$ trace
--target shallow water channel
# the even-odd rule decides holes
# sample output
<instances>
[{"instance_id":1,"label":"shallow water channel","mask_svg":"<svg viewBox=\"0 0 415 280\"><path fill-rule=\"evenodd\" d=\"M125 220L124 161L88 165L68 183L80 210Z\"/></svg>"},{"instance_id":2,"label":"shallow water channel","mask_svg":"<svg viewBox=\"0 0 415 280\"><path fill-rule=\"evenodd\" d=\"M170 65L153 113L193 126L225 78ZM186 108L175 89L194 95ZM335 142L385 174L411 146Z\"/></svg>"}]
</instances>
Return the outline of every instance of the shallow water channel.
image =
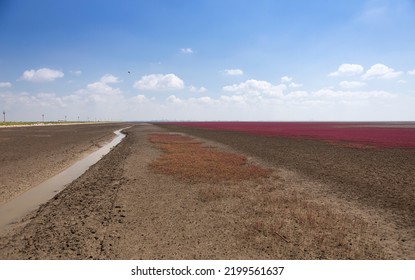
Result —
<instances>
[{"instance_id":1,"label":"shallow water channel","mask_svg":"<svg viewBox=\"0 0 415 280\"><path fill-rule=\"evenodd\" d=\"M0 234L7 226L21 218L28 213L37 209L42 204L48 201L65 188L66 186L79 177L91 166L96 163L114 147L121 142L126 135L120 132L125 128L113 132L117 135L112 141L106 144L98 150L90 154L69 167L60 173L52 177L40 184L34 187L12 200L0 206Z\"/></svg>"}]
</instances>

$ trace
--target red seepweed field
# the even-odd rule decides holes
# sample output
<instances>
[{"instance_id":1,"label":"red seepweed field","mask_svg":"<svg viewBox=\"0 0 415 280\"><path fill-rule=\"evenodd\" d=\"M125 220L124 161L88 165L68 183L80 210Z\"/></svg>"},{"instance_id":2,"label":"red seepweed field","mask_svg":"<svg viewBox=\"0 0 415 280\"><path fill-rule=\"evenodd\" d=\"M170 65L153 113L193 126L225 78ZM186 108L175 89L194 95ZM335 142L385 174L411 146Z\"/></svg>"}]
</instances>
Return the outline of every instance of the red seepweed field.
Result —
<instances>
[{"instance_id":1,"label":"red seepweed field","mask_svg":"<svg viewBox=\"0 0 415 280\"><path fill-rule=\"evenodd\" d=\"M169 122L168 124L191 127L219 130L225 130L243 132L257 135L270 136L293 137L305 138L323 140L333 142L348 143L365 146L370 146L388 148L411 148L415 147L415 123L411 122L314 122Z\"/></svg>"}]
</instances>

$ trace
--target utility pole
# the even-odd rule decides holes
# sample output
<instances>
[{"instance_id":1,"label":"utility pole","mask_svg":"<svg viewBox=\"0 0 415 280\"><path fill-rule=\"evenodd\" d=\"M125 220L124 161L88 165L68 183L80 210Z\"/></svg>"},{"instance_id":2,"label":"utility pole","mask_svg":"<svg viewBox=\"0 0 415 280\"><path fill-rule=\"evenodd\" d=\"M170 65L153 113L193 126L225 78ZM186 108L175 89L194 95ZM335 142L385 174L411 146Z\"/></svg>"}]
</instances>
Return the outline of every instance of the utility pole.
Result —
<instances>
[{"instance_id":1,"label":"utility pole","mask_svg":"<svg viewBox=\"0 0 415 280\"><path fill-rule=\"evenodd\" d=\"M5 115L6 117L6 112L7 111L3 110L3 122L6 122L6 118Z\"/></svg>"},{"instance_id":2,"label":"utility pole","mask_svg":"<svg viewBox=\"0 0 415 280\"><path fill-rule=\"evenodd\" d=\"M67 116L65 114L65 122L67 122Z\"/></svg>"},{"instance_id":3,"label":"utility pole","mask_svg":"<svg viewBox=\"0 0 415 280\"><path fill-rule=\"evenodd\" d=\"M44 114L42 114L42 122L44 122Z\"/></svg>"}]
</instances>

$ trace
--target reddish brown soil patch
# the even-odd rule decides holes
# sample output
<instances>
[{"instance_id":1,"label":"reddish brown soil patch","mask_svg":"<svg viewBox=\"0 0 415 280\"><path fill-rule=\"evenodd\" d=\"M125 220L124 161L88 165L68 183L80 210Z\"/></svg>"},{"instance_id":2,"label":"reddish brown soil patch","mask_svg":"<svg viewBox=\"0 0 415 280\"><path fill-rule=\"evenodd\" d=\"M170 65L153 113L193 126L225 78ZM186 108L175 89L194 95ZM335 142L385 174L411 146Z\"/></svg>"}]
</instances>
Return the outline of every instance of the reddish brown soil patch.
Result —
<instances>
[{"instance_id":1,"label":"reddish brown soil patch","mask_svg":"<svg viewBox=\"0 0 415 280\"><path fill-rule=\"evenodd\" d=\"M269 170L250 164L248 164L246 156L220 151L212 147L207 147L196 141L191 137L174 134L152 134L149 140L165 152L165 153L149 166L162 173L174 175L182 179L194 182L208 181L208 182L231 181L238 181L252 179L257 179L269 175Z\"/></svg>"},{"instance_id":2,"label":"reddish brown soil patch","mask_svg":"<svg viewBox=\"0 0 415 280\"><path fill-rule=\"evenodd\" d=\"M386 148L411 147L415 147L415 127L413 122L370 122L366 123L358 122L351 122L347 123L343 122L175 122L166 124L173 124L179 126L228 131L237 131L255 135L287 137L293 138L326 140L340 142L344 142L368 144L378 147Z\"/></svg>"}]
</instances>

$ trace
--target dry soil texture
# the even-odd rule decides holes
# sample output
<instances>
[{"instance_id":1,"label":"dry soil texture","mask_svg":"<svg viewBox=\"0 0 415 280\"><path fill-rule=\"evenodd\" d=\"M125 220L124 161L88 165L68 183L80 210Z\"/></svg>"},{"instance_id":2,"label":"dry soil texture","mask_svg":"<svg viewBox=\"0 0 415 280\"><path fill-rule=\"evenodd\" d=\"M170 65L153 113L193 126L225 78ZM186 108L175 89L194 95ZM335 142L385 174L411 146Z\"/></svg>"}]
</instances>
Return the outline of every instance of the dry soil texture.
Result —
<instances>
[{"instance_id":1,"label":"dry soil texture","mask_svg":"<svg viewBox=\"0 0 415 280\"><path fill-rule=\"evenodd\" d=\"M137 125L127 130L127 137L99 162L38 210L12 226L0 239L0 259L415 259L414 188L415 160L413 150L394 150L356 149L315 141L249 136L241 133L183 128L167 126L163 128L153 125ZM178 151L174 146L164 150L150 140L152 136L178 132L191 137L211 150L246 156L246 163L271 171L258 178L239 180L210 180L208 175L202 180L195 180L171 172L167 174L158 168L160 157L173 150ZM190 157L182 157L183 166L189 166ZM199 160L193 163L207 165Z\"/></svg>"},{"instance_id":2,"label":"dry soil texture","mask_svg":"<svg viewBox=\"0 0 415 280\"><path fill-rule=\"evenodd\" d=\"M6 127L0 128L0 205L56 174L86 154L99 148L103 143L107 142L114 137L113 131L126 126L125 124L112 124L106 123L104 124L70 125L40 126L20 127Z\"/></svg>"}]
</instances>

